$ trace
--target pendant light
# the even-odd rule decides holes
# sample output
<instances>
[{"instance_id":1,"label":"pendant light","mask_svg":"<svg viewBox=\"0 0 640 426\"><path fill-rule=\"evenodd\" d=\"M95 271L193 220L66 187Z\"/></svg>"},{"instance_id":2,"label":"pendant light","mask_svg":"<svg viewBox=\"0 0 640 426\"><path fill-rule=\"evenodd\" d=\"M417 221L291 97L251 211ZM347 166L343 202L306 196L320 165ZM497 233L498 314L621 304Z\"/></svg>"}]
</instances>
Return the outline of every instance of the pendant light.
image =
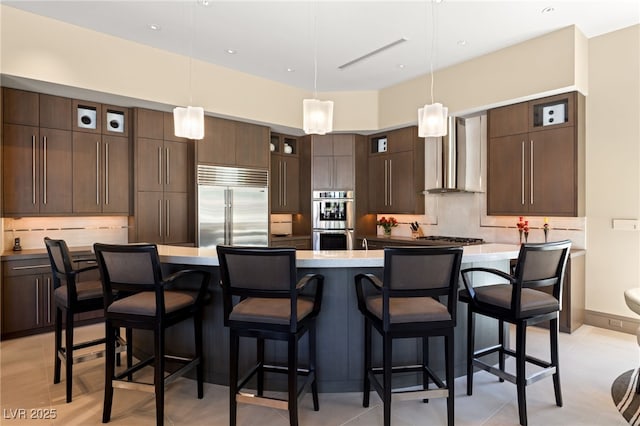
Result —
<instances>
[{"instance_id":1,"label":"pendant light","mask_svg":"<svg viewBox=\"0 0 640 426\"><path fill-rule=\"evenodd\" d=\"M435 32L434 0L431 0L431 7L432 37L431 39L432 43L430 57L430 64L431 82L430 86L431 96L431 104L428 104L418 110L418 137L438 137L447 135L447 122L448 108L439 103L434 103L434 82L433 59L435 48Z\"/></svg>"},{"instance_id":2,"label":"pendant light","mask_svg":"<svg viewBox=\"0 0 640 426\"><path fill-rule=\"evenodd\" d=\"M333 101L322 101L317 99L317 19L314 9L314 99L303 99L303 129L306 134L315 134L322 135L329 133L333 130Z\"/></svg>"},{"instance_id":3,"label":"pendant light","mask_svg":"<svg viewBox=\"0 0 640 426\"><path fill-rule=\"evenodd\" d=\"M200 140L204 138L204 111L203 107L194 107L190 105L186 107L176 107L173 109L174 125L174 132L175 136L195 140ZM192 23L191 27L192 31L190 43L189 66L189 89L190 103L193 103L192 94L192 64L193 42L195 28L194 21L195 21L193 9L191 9L191 13ZM196 7L194 1L193 7Z\"/></svg>"}]
</instances>

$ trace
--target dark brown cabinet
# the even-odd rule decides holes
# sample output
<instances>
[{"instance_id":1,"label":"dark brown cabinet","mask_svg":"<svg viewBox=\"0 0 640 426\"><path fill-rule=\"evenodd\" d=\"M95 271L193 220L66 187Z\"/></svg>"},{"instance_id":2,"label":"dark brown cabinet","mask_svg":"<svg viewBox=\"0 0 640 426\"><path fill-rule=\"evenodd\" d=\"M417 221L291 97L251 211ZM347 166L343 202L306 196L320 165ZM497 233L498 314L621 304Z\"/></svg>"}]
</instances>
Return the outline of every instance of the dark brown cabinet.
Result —
<instances>
[{"instance_id":1,"label":"dark brown cabinet","mask_svg":"<svg viewBox=\"0 0 640 426\"><path fill-rule=\"evenodd\" d=\"M47 259L20 260L3 262L2 301L2 338L13 333L21 333L25 334L52 325L54 320L53 291L50 265Z\"/></svg>"},{"instance_id":2,"label":"dark brown cabinet","mask_svg":"<svg viewBox=\"0 0 640 426\"><path fill-rule=\"evenodd\" d=\"M369 213L391 213L420 214L424 213L424 196L422 192L424 188L424 140L417 137L417 127L409 127L388 132L370 137L369 163L368 167L369 175Z\"/></svg>"},{"instance_id":3,"label":"dark brown cabinet","mask_svg":"<svg viewBox=\"0 0 640 426\"><path fill-rule=\"evenodd\" d=\"M270 194L271 204L271 213L288 213L295 214L300 212L300 187L299 174L300 162L297 149L298 147L298 141L295 137L272 133L270 138L273 149L271 153Z\"/></svg>"},{"instance_id":4,"label":"dark brown cabinet","mask_svg":"<svg viewBox=\"0 0 640 426\"><path fill-rule=\"evenodd\" d=\"M494 215L580 216L584 210L583 191L584 172L582 162L583 133L580 129L583 121L578 112L583 111L582 96L574 92L491 110L488 115L489 129L487 180L487 214ZM562 104L561 111L565 111L565 118L555 123L541 124L540 109Z\"/></svg>"},{"instance_id":5,"label":"dark brown cabinet","mask_svg":"<svg viewBox=\"0 0 640 426\"><path fill-rule=\"evenodd\" d=\"M198 142L197 151L197 159L199 164L205 164L267 169L269 165L269 128L262 126L206 116L205 121L205 135L203 140Z\"/></svg>"},{"instance_id":6,"label":"dark brown cabinet","mask_svg":"<svg viewBox=\"0 0 640 426\"><path fill-rule=\"evenodd\" d=\"M355 186L354 170L355 166L354 159L354 135L313 135L312 138L312 190L354 190Z\"/></svg>"},{"instance_id":7,"label":"dark brown cabinet","mask_svg":"<svg viewBox=\"0 0 640 426\"><path fill-rule=\"evenodd\" d=\"M193 187L194 159L193 142L173 135L173 122L171 114L153 110L135 109L134 114L134 138L136 186L134 205L134 229L128 238L132 241L139 241L172 244L193 244L195 237L193 229L194 205Z\"/></svg>"},{"instance_id":8,"label":"dark brown cabinet","mask_svg":"<svg viewBox=\"0 0 640 426\"><path fill-rule=\"evenodd\" d=\"M3 88L3 156L2 160L3 186L3 212L5 216L28 216L68 214L72 213L72 197L70 189L72 184L71 163L71 99L13 89Z\"/></svg>"}]
</instances>

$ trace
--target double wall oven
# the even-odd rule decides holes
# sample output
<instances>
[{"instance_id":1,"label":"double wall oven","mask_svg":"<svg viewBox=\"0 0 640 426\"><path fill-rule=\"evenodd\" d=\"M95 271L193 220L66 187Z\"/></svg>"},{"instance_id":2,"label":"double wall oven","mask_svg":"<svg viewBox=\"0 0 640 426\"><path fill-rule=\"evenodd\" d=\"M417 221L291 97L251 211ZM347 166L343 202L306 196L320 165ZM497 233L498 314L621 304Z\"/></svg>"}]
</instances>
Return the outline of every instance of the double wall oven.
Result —
<instances>
[{"instance_id":1,"label":"double wall oven","mask_svg":"<svg viewBox=\"0 0 640 426\"><path fill-rule=\"evenodd\" d=\"M313 250L352 250L354 241L354 202L353 191L313 191L313 209L312 213L313 229Z\"/></svg>"}]
</instances>

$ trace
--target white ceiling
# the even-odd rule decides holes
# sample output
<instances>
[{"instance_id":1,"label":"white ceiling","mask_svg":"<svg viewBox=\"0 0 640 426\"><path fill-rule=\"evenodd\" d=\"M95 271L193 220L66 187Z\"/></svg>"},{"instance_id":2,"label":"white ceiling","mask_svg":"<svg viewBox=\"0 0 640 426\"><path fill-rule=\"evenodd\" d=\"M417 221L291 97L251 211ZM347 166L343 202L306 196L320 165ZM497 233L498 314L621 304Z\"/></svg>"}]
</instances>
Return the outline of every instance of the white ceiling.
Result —
<instances>
[{"instance_id":1,"label":"white ceiling","mask_svg":"<svg viewBox=\"0 0 640 426\"><path fill-rule=\"evenodd\" d=\"M435 45L433 69L443 68L523 41L574 24L589 38L640 23L640 2L635 0L575 1L521 1L467 1L445 0L436 4L428 0L414 1L226 1L208 0L158 1L11 1L3 0L3 4L158 48L194 57L198 59L309 90L314 90L314 39L317 39L317 91L380 89L430 72L432 40ZM339 66L402 38L407 41L341 71ZM150 30L149 24L160 25L160 31ZM553 7L553 12L541 13L545 7ZM234 49L237 53L230 55L225 49Z\"/></svg>"}]
</instances>

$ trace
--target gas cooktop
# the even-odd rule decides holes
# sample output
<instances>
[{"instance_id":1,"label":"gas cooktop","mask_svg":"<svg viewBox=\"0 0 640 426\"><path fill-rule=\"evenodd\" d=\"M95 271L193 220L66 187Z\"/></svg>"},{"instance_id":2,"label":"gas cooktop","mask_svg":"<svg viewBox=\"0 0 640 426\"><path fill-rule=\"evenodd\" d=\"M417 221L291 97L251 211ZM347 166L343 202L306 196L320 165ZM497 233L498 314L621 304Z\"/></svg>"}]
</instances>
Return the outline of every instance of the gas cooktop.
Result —
<instances>
[{"instance_id":1,"label":"gas cooktop","mask_svg":"<svg viewBox=\"0 0 640 426\"><path fill-rule=\"evenodd\" d=\"M468 245L475 245L484 243L483 239L477 238L454 237L444 236L424 236L416 238L419 240L431 242L435 244L440 244L447 245L445 244Z\"/></svg>"}]
</instances>

